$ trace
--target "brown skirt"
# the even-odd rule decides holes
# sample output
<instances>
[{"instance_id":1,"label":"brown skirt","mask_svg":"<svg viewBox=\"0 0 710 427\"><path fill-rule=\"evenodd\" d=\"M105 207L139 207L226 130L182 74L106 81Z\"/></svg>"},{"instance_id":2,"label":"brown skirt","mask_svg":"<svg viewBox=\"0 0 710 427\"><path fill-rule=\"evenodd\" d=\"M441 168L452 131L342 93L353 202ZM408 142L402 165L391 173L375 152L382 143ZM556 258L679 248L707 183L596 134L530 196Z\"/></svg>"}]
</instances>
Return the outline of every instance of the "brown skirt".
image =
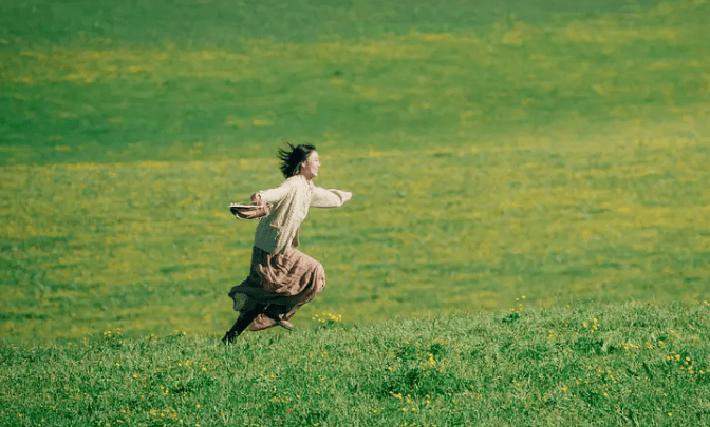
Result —
<instances>
[{"instance_id":1,"label":"brown skirt","mask_svg":"<svg viewBox=\"0 0 710 427\"><path fill-rule=\"evenodd\" d=\"M233 299L233 310L238 311L246 311L261 305L265 307L264 313L260 314L250 325L249 330L260 330L276 325L275 320L289 320L295 313L299 307L311 301L325 286L325 274L322 265L314 258L294 248L290 248L281 253L271 254L254 246L251 261L250 272L240 285L232 287L228 295Z\"/></svg>"}]
</instances>

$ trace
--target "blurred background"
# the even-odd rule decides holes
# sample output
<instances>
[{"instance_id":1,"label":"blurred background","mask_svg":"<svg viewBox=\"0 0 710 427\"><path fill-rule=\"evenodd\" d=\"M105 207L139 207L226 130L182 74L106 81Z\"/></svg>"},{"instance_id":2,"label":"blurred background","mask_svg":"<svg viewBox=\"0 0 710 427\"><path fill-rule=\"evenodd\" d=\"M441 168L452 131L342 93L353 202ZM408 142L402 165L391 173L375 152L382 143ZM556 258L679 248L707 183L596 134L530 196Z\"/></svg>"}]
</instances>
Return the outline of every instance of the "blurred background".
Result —
<instances>
[{"instance_id":1,"label":"blurred background","mask_svg":"<svg viewBox=\"0 0 710 427\"><path fill-rule=\"evenodd\" d=\"M116 327L136 335L176 331L220 335L235 319L226 292L247 274L256 223L231 218L226 205L281 182L275 154L284 140L316 144L323 162L317 185L352 191L355 198L341 210L312 210L302 229L301 248L321 261L328 277L325 292L293 318L298 327L307 327L323 315L340 316L347 325L444 312L471 312L578 304L614 304L629 301L698 303L706 299L710 284L710 190L708 129L710 57L707 1L537 0L408 2L380 1L92 1L0 1L0 334L5 340L70 339Z\"/></svg>"}]
</instances>

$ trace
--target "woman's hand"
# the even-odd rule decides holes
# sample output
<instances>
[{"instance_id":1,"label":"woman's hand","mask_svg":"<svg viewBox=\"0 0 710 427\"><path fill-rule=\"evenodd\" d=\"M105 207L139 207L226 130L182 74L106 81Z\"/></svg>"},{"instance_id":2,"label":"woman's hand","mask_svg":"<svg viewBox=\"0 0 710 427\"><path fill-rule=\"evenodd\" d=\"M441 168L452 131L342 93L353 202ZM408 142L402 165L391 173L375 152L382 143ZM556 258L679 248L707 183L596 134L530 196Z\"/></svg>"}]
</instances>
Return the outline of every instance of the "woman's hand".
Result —
<instances>
[{"instance_id":1,"label":"woman's hand","mask_svg":"<svg viewBox=\"0 0 710 427\"><path fill-rule=\"evenodd\" d=\"M261 206L265 204L258 193L255 193L250 196L250 200L256 205Z\"/></svg>"}]
</instances>

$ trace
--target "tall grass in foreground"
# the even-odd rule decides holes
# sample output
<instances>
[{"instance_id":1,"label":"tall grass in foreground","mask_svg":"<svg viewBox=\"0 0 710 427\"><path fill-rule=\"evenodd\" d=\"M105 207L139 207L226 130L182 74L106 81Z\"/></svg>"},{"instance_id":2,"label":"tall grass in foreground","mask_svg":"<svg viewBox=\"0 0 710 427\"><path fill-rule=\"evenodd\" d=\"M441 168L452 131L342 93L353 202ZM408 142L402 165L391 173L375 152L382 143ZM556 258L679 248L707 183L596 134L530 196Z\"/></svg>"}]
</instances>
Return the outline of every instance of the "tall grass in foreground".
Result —
<instances>
[{"instance_id":1,"label":"tall grass in foreground","mask_svg":"<svg viewBox=\"0 0 710 427\"><path fill-rule=\"evenodd\" d=\"M706 425L710 420L708 373L710 330L707 325L708 303L690 307L671 304L664 307L637 304L546 310L519 310L470 316L441 316L410 320L397 319L369 327L343 327L336 316L321 316L318 328L271 334L246 334L232 347L221 346L216 338L178 334L130 339L113 329L71 345L26 347L0 346L0 425L92 424L115 425L125 423L149 425L471 425L589 424L598 425Z\"/></svg>"}]
</instances>

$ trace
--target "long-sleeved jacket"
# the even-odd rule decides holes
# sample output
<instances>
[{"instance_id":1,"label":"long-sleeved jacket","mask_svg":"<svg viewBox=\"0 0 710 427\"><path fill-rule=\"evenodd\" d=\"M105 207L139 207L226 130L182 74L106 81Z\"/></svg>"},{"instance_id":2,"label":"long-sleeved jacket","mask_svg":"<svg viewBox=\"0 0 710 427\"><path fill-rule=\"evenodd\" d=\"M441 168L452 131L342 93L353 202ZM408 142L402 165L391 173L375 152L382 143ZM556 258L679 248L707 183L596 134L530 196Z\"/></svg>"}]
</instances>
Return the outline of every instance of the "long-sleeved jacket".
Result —
<instances>
[{"instance_id":1,"label":"long-sleeved jacket","mask_svg":"<svg viewBox=\"0 0 710 427\"><path fill-rule=\"evenodd\" d=\"M342 206L344 199L343 191L332 189L326 189L318 187L301 175L296 175L286 179L278 188L264 190L257 193L263 202L267 203L271 206L270 213L261 218L256 231L255 246L269 253L278 253L284 251L292 246L298 246L298 230L310 207L323 208L333 208Z\"/></svg>"}]
</instances>

